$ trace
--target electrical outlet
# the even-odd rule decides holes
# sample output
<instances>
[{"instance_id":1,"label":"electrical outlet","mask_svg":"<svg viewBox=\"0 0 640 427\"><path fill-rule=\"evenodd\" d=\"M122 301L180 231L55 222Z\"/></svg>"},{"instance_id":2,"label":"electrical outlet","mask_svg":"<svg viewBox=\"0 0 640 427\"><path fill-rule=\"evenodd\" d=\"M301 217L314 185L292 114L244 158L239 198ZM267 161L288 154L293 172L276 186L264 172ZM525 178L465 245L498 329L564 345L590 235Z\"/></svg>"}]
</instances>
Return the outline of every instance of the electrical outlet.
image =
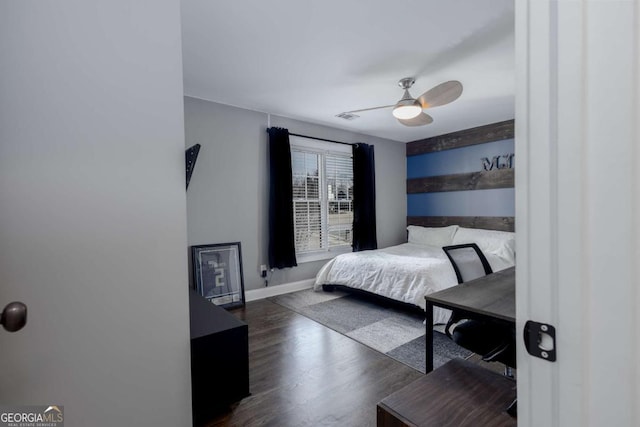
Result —
<instances>
[{"instance_id":1,"label":"electrical outlet","mask_svg":"<svg viewBox=\"0 0 640 427\"><path fill-rule=\"evenodd\" d=\"M263 265L260 266L260 273L262 278L265 278L267 275L267 266L263 264Z\"/></svg>"}]
</instances>

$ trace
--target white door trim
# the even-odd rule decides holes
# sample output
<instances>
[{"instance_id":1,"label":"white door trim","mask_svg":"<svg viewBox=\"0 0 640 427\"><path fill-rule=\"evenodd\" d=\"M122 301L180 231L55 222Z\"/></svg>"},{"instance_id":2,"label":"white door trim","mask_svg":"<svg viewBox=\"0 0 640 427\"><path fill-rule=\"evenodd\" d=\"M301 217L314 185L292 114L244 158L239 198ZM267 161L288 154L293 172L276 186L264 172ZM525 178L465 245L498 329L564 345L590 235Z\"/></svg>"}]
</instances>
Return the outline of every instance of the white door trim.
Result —
<instances>
[{"instance_id":1,"label":"white door trim","mask_svg":"<svg viewBox=\"0 0 640 427\"><path fill-rule=\"evenodd\" d=\"M640 301L640 293L637 288L640 277L640 153L639 144L640 100L640 6L633 0L570 1L522 0L516 6L517 99L516 104L516 169L517 293L519 426L640 425L640 368L640 316L636 314ZM525 321L531 319L556 325L558 361L551 363L528 356L522 343L521 332Z\"/></svg>"}]
</instances>

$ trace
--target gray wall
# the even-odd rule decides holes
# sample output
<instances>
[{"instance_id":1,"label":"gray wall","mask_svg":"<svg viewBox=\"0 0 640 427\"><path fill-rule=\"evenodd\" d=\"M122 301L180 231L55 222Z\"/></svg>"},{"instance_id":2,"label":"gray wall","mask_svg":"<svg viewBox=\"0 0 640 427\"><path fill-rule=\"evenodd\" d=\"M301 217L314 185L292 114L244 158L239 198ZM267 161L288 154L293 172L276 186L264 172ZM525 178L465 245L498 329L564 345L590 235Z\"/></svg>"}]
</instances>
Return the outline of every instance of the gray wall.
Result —
<instances>
[{"instance_id":1,"label":"gray wall","mask_svg":"<svg viewBox=\"0 0 640 427\"><path fill-rule=\"evenodd\" d=\"M267 264L268 226L268 197L267 114L237 108L192 98L185 97L186 146L201 143L201 149L187 195L188 237L189 245L241 241L242 247L245 289L257 289L265 286L259 275L259 264ZM375 145L378 246L383 247L398 244L406 241L406 169L405 144L272 115L270 125L288 128L290 132L347 142L363 142ZM294 268L274 271L269 286L313 278L325 261L300 264Z\"/></svg>"},{"instance_id":2,"label":"gray wall","mask_svg":"<svg viewBox=\"0 0 640 427\"><path fill-rule=\"evenodd\" d=\"M160 0L152 2L70 0L62 2L0 2L0 212L0 307L13 300L25 301L29 310L27 327L13 335L1 329L0 402L4 405L64 405L66 426L191 426L189 332L186 245L186 198L184 188L184 138L179 0Z\"/></svg>"}]
</instances>

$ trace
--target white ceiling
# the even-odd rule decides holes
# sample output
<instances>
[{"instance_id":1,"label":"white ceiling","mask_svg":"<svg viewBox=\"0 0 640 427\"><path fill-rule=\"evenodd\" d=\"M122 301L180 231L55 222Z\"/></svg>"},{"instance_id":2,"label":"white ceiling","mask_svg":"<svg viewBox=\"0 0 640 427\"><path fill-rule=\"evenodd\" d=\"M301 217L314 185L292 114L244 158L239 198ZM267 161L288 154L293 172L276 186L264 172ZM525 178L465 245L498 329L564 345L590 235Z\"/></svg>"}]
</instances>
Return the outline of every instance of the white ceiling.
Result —
<instances>
[{"instance_id":1,"label":"white ceiling","mask_svg":"<svg viewBox=\"0 0 640 427\"><path fill-rule=\"evenodd\" d=\"M288 0L182 0L182 11L184 74L184 95L404 142L514 118L514 0L334 0L312 1ZM411 128L399 124L388 109L359 113L360 118L350 121L335 117L339 112L393 104L403 95L396 82L403 77L416 77L411 93L415 98L438 83L458 79L464 86L463 95L453 103L425 111L435 119L431 125Z\"/></svg>"}]
</instances>

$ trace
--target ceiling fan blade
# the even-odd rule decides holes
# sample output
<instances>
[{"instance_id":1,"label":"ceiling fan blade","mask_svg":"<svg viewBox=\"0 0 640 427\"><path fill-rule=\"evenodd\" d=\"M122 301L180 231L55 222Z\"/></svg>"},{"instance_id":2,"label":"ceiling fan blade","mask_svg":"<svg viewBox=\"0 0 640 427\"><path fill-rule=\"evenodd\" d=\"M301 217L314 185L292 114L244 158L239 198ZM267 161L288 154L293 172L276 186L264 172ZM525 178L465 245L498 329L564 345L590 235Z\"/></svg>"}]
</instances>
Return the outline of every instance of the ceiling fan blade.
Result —
<instances>
[{"instance_id":1,"label":"ceiling fan blade","mask_svg":"<svg viewBox=\"0 0 640 427\"><path fill-rule=\"evenodd\" d=\"M418 99L423 108L428 108L447 104L457 99L462 94L463 88L462 84L458 81L447 81L436 86L421 95Z\"/></svg>"},{"instance_id":2,"label":"ceiling fan blade","mask_svg":"<svg viewBox=\"0 0 640 427\"><path fill-rule=\"evenodd\" d=\"M397 119L400 123L406 126L420 126L429 124L433 122L433 118L427 114L423 112L422 113L415 117L411 119Z\"/></svg>"},{"instance_id":3,"label":"ceiling fan blade","mask_svg":"<svg viewBox=\"0 0 640 427\"><path fill-rule=\"evenodd\" d=\"M361 112L374 110L388 108L393 107L396 105L394 104L390 105L382 106L368 108L356 110L348 111L344 113L356 113Z\"/></svg>"}]
</instances>

